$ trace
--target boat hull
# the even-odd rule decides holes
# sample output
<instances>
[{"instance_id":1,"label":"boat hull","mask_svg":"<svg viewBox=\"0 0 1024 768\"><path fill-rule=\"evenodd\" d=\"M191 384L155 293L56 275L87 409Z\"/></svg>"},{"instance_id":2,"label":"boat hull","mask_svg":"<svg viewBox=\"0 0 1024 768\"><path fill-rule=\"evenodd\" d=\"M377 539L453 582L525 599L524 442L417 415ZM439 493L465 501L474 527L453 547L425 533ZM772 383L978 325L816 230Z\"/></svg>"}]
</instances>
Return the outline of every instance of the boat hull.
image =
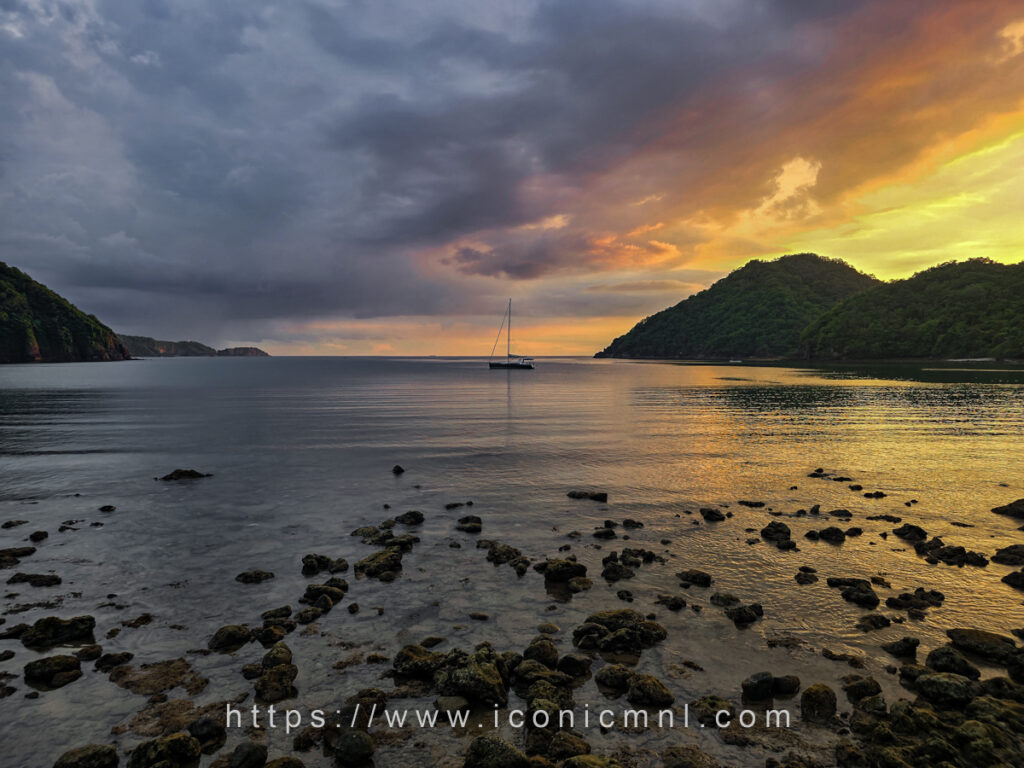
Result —
<instances>
[{"instance_id":1,"label":"boat hull","mask_svg":"<svg viewBox=\"0 0 1024 768\"><path fill-rule=\"evenodd\" d=\"M489 362L489 369L534 369L534 365L531 363L509 362Z\"/></svg>"}]
</instances>

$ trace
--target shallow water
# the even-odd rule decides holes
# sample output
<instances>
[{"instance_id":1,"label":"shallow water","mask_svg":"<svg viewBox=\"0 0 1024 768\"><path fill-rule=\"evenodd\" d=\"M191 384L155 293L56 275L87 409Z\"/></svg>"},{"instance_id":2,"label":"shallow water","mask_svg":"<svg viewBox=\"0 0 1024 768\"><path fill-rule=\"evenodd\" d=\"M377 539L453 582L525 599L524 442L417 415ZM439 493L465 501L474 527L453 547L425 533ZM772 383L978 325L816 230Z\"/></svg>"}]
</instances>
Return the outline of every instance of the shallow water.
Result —
<instances>
[{"instance_id":1,"label":"shallow water","mask_svg":"<svg viewBox=\"0 0 1024 768\"><path fill-rule=\"evenodd\" d=\"M104 651L133 651L136 663L172 658L199 647L224 623L259 622L259 612L296 600L306 585L298 560L311 550L354 562L373 551L348 532L411 508L428 517L396 583L348 579L361 611L353 617L341 606L318 622L321 635L287 637L300 671L293 706L332 708L361 687L392 687L381 666L359 664L337 672L330 665L354 653L385 653L435 633L449 639L439 650L490 640L498 650L523 650L542 620L560 625L559 651L571 651L571 630L595 609L627 607L614 593L630 589L636 610L657 612L669 639L642 655L637 669L662 677L681 703L711 692L739 702L739 681L762 668L836 686L849 667L820 657L821 647L861 655L890 698L909 695L883 667L896 662L877 646L910 633L923 641L919 658L944 640L947 627L972 626L1002 632L1024 626L1023 595L999 581L1012 568L930 566L866 515L893 513L950 542L987 553L1022 540L1018 522L991 514L990 508L1024 496L1024 376L1019 372L907 368L837 369L662 364L574 359L540 361L536 371L490 371L478 360L311 358L223 359L183 358L119 363L0 367L0 520L25 519L29 524L0 532L0 547L17 546L37 528L51 534L17 570L61 574L65 583L54 588L7 587L3 608L63 596L61 607L5 615L8 625L49 615L94 614ZM0 665L18 691L0 702L0 737L12 765L49 765L64 750L87 742L133 745L140 737L108 734L147 703L83 664L83 679L28 700L21 667L36 655L14 640L0 640L16 657ZM536 561L568 543L595 580L594 588L562 603L546 594L541 576L492 567L454 523L466 510L444 510L445 503L469 499L485 522L482 537L514 545ZM853 626L863 610L843 601L824 577L885 575L896 593L920 586L942 590L948 599L925 619L865 634ZM724 744L717 733L692 729L686 732L586 733L597 754L636 748L638 765L669 743L698 743L730 765L764 765L765 752ZM624 542L598 542L589 535L604 519L644 521L628 543L663 553L668 563L642 566L635 579L610 585L600 578L600 557ZM466 735L445 733L379 745L376 765L457 764ZM255 643L236 654L187 657L211 683L195 700L203 704L253 690L238 670L264 653ZM836 523L787 516L815 504L850 510L865 533L839 547L803 539L804 531ZM706 600L716 590L764 603L765 619L740 631ZM771 519L769 508L786 514L799 552L746 542ZM699 567L715 576L713 588L680 591L674 572ZM705 609L674 614L652 603L656 593L681 593ZM841 483L806 477L819 466L887 496L868 500ZM161 483L152 479L177 467L195 467L214 476L194 483ZM234 582L235 573L257 567L277 573L275 580L250 586ZM146 611L154 622L104 641L105 631ZM735 515L722 523L695 525L701 506L716 506ZM565 498L576 487L607 490L608 505ZM578 706L606 702L591 680L575 693ZM799 587L792 578L800 564L818 568L820 583ZM278 731L268 737L272 756L290 753L290 738ZM765 640L785 635L802 642L794 648L769 648ZM301 756L309 766L330 764L316 752ZM737 506L740 498L765 501L763 510ZM472 610L491 614L486 623L467 619ZM84 521L62 534L56 528L68 519ZM682 669L682 660L696 661L705 671ZM408 470L398 478L389 471L396 462ZM430 706L432 697L403 702Z\"/></svg>"}]
</instances>

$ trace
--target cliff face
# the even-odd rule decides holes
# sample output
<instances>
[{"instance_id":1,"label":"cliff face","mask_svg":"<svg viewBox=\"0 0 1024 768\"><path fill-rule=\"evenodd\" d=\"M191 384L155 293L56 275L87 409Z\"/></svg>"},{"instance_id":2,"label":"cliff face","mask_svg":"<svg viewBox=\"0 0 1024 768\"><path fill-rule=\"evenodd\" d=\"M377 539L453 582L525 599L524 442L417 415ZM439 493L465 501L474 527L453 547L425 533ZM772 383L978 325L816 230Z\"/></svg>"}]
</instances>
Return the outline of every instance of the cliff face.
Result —
<instances>
[{"instance_id":1,"label":"cliff face","mask_svg":"<svg viewBox=\"0 0 1024 768\"><path fill-rule=\"evenodd\" d=\"M140 357L186 357L201 356L212 357L216 356L225 357L245 356L252 357L261 357L270 356L265 352L255 347L238 347L219 350L196 341L166 341L142 336L120 335L120 339L133 356Z\"/></svg>"},{"instance_id":2,"label":"cliff face","mask_svg":"<svg viewBox=\"0 0 1024 768\"><path fill-rule=\"evenodd\" d=\"M109 361L130 359L130 354L114 332L93 316L82 312L69 302L19 270L0 261L0 363Z\"/></svg>"},{"instance_id":3,"label":"cliff face","mask_svg":"<svg viewBox=\"0 0 1024 768\"><path fill-rule=\"evenodd\" d=\"M878 281L857 271L846 263L808 253L785 256L773 261L754 260L723 278L707 289L643 320L626 334L615 340L596 357L704 359L763 357L795 357L800 351L801 332L812 321L841 301L877 285Z\"/></svg>"}]
</instances>

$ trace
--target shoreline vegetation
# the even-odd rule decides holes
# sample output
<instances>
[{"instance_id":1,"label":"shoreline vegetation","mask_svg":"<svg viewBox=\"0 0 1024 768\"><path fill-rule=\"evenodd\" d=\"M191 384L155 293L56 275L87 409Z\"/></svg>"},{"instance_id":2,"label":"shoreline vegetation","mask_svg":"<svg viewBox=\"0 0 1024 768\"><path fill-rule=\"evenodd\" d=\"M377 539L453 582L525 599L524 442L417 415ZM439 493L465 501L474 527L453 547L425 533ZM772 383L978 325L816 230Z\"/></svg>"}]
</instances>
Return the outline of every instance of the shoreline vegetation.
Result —
<instances>
[{"instance_id":1,"label":"shoreline vegetation","mask_svg":"<svg viewBox=\"0 0 1024 768\"><path fill-rule=\"evenodd\" d=\"M169 342L138 336L119 335L92 315L84 313L67 300L18 269L0 262L0 363L71 362L99 362L129 360L138 357L198 356L223 357L265 357L269 354L255 347L237 347L218 350L195 341Z\"/></svg>"},{"instance_id":2,"label":"shoreline vegetation","mask_svg":"<svg viewBox=\"0 0 1024 768\"><path fill-rule=\"evenodd\" d=\"M706 289L665 310L645 318L594 357L637 359L665 359L877 362L881 361L992 360L1015 362L1024 359L1024 326L1018 321L1024 314L1024 262L1009 266L981 258L938 265L906 279L884 282L863 274L842 261L805 253L785 256L773 261L752 260Z\"/></svg>"},{"instance_id":3,"label":"shoreline vegetation","mask_svg":"<svg viewBox=\"0 0 1024 768\"><path fill-rule=\"evenodd\" d=\"M432 701L436 710L475 712L468 734L452 731L460 756L448 762L468 768L627 768L630 753L596 754L585 733L560 725L550 714L574 708L581 688L593 681L611 705L656 713L675 708L755 759L787 768L943 765L963 767L1018 764L1024 753L1024 651L1013 637L960 625L945 630L949 642L924 653L912 627L941 610L947 596L927 586L902 592L881 573L822 573L799 562L801 547L840 547L850 537L892 537L915 552L922 564L976 568L1024 565L1024 545L1011 545L986 555L943 540L902 516L861 512L887 493L867 489L836 469L815 468L804 477L812 483L846 484L854 509L777 509L759 498L686 510L679 521L729 532L746 525L751 544L794 553L792 589L808 589L823 580L831 596L861 609L856 626L863 634L906 622L905 636L877 647L888 671L913 698L890 699L860 657L821 649L821 657L849 667L838 691L827 683L800 679L798 663L737 678L735 688L681 701L660 678L640 672L643 655L671 641L667 614L724 615L739 633L758 623L775 607L759 602L756 587L741 597L717 590L713 562L684 564L675 589L657 594L634 578L642 572L679 568L666 557L668 539L646 545L643 519L609 519L592 530L551 533L550 555L528 557L512 543L485 538L489 513L475 514L472 500L451 502L427 514L443 519L451 548L474 548L494 567L494 579L527 579L539 591L536 636L522 649L489 642L463 649L442 635L387 646L386 651L348 662L380 665L380 684L351 695L327 713L323 727L309 725L268 746L267 728L233 727L225 718L233 708L288 707L301 696L300 666L331 611L343 604L350 615L360 613L359 586L367 580L405 590L416 587L419 569L404 564L426 536L424 512L384 513L380 522L350 531L362 546L352 564L336 552L295 552L292 579L302 575L294 606L267 604L240 610L185 657L139 663L130 652L117 652L117 636L154 622L148 613L107 628L90 615L45 616L30 624L6 623L0 635L5 660L28 653L22 674L31 696L48 696L88 675L107 676L112 684L139 696L139 711L99 739L54 756L54 768L117 768L123 755L128 768L190 768L212 755L211 767L301 768L319 752L337 768L365 766L393 750L424 749L422 728L383 726L372 717L402 699ZM49 545L47 531L36 531L27 545L0 549L0 565L14 574L7 582L39 588L60 584L60 575L24 573L37 549ZM544 601L568 602L595 588L597 579L618 592L574 627L557 627L539 609ZM778 701L794 704L794 729L728 727L743 705L763 710ZM719 768L719 760L694 744L663 747L660 763L668 768ZM239 672L234 685L201 677L192 662L209 654L229 656ZM605 489L575 488L565 496L615 518L614 501ZM521 699L529 716L515 737L484 725L500 711L516 709ZM155 480L197 490L214 475L192 469L177 469ZM1024 498L985 512L990 520L1024 520ZM276 574L254 567L234 579L256 591ZM600 572L576 558L589 548L601 550ZM1002 579L1011 589L1024 589L1024 572L1009 572ZM22 692L8 673L0 682L3 698ZM1 533L8 537L29 520L4 522ZM468 614L470 622L488 622L492 615L478 611ZM696 661L681 661L696 676L705 671ZM98 509L108 520L118 509L106 504ZM917 498L904 502L912 521Z\"/></svg>"}]
</instances>

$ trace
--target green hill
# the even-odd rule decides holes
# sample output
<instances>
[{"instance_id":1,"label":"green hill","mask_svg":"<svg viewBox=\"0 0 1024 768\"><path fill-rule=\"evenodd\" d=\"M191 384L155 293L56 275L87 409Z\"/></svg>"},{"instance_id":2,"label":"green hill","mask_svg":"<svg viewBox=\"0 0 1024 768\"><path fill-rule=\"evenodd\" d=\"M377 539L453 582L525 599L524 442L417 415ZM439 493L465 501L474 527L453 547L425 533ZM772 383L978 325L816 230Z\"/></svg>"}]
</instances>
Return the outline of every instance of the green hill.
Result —
<instances>
[{"instance_id":1,"label":"green hill","mask_svg":"<svg viewBox=\"0 0 1024 768\"><path fill-rule=\"evenodd\" d=\"M1012 266L984 259L942 264L905 279L882 284L868 292L849 298L809 325L802 335L802 352L808 358L857 359L929 358L983 358L1024 359L1024 262Z\"/></svg>"},{"instance_id":2,"label":"green hill","mask_svg":"<svg viewBox=\"0 0 1024 768\"><path fill-rule=\"evenodd\" d=\"M805 253L784 256L772 261L753 260L702 291L669 308L644 319L626 334L616 339L596 357L703 359L765 357L796 357L800 351L801 333L810 323L839 302L877 285L879 281L854 269L843 261Z\"/></svg>"},{"instance_id":3,"label":"green hill","mask_svg":"<svg viewBox=\"0 0 1024 768\"><path fill-rule=\"evenodd\" d=\"M0 363L104 361L129 359L130 355L111 329L99 322L94 316L83 313L69 302L19 270L0 261Z\"/></svg>"}]
</instances>

